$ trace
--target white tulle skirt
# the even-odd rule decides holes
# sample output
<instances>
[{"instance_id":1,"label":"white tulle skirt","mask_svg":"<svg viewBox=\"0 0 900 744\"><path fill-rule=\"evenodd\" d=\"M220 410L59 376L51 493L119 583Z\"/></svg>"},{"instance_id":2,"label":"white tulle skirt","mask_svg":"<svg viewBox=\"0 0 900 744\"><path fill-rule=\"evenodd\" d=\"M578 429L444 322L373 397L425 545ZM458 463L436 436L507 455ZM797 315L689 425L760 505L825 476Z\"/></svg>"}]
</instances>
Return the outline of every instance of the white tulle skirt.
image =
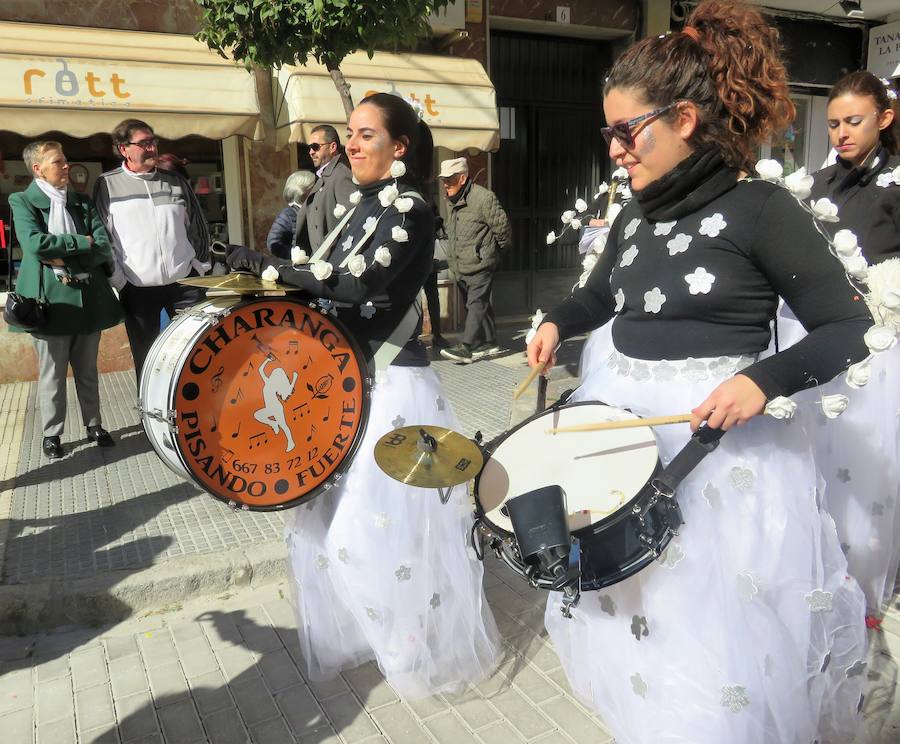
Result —
<instances>
[{"instance_id":1,"label":"white tulle skirt","mask_svg":"<svg viewBox=\"0 0 900 744\"><path fill-rule=\"evenodd\" d=\"M900 343L891 349L871 356L871 380L862 388L849 387L844 374L819 387L793 396L798 404L797 415L812 433L820 472L825 484L824 505L835 521L842 547L846 554L850 572L865 591L869 612L879 615L892 595L900 557L900 347ZM783 304L778 314L780 348L787 348L807 335L799 322ZM836 418L828 419L823 413L821 398L828 395L844 395L849 399L846 410Z\"/></svg>"},{"instance_id":2,"label":"white tulle skirt","mask_svg":"<svg viewBox=\"0 0 900 744\"><path fill-rule=\"evenodd\" d=\"M674 743L691 744L842 744L852 741L859 719L865 675L866 643L863 594L847 570L833 522L817 503L816 468L802 426L759 416L741 428L732 430L677 489L685 523L660 560L623 582L601 591L584 593L570 620L561 616L558 595L550 596L544 620L574 692L600 713L620 744ZM648 416L689 412L719 384L753 360L746 358L693 359L674 362L649 362L631 359L614 351L609 325L593 334L586 349L582 385L575 393L576 400L600 400ZM691 436L686 424L656 428L661 458L666 464Z\"/></svg>"},{"instance_id":3,"label":"white tulle skirt","mask_svg":"<svg viewBox=\"0 0 900 744\"><path fill-rule=\"evenodd\" d=\"M300 642L311 680L329 679L340 671L374 659L390 684L407 700L460 689L491 674L499 658L499 636L482 588L483 567L469 546L472 512L464 487L456 487L448 504L441 505L436 491L403 485L385 475L375 463L373 452L376 441L392 428L419 423L460 428L433 369L391 366L374 387L367 430L353 462L339 485L289 514L286 531Z\"/></svg>"}]
</instances>

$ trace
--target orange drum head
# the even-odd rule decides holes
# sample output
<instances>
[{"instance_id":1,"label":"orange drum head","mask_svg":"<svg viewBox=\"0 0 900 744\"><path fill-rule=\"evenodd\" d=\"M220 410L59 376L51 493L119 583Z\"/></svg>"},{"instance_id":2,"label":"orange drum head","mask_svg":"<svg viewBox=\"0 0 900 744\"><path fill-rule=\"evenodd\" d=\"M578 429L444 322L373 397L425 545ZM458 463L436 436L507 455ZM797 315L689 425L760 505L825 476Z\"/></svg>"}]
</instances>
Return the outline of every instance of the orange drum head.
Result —
<instances>
[{"instance_id":1,"label":"orange drum head","mask_svg":"<svg viewBox=\"0 0 900 744\"><path fill-rule=\"evenodd\" d=\"M365 362L346 333L329 315L289 299L267 299L242 303L198 337L183 364L174 393L177 429L176 442L183 463L200 486L220 499L251 509L277 509L302 503L333 483L347 466L364 431L367 409Z\"/></svg>"}]
</instances>

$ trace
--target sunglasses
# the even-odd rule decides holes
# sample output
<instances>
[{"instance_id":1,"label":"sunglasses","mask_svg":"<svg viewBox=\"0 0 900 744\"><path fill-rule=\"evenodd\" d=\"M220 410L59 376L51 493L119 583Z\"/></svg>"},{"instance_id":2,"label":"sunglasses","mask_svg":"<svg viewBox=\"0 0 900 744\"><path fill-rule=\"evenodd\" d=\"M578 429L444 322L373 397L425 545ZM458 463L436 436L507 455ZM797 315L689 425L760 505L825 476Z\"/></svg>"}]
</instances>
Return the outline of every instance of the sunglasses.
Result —
<instances>
[{"instance_id":1,"label":"sunglasses","mask_svg":"<svg viewBox=\"0 0 900 744\"><path fill-rule=\"evenodd\" d=\"M677 101L666 106L658 108L629 120L624 122L620 122L610 126L601 128L601 133L609 146L615 138L623 147L630 149L635 147L635 137L638 132L634 132L633 128L637 125L643 122L649 122L678 105L682 101Z\"/></svg>"},{"instance_id":2,"label":"sunglasses","mask_svg":"<svg viewBox=\"0 0 900 744\"><path fill-rule=\"evenodd\" d=\"M159 139L155 137L153 138L147 139L139 141L128 142L127 144L137 146L145 151L152 149L157 148L159 144Z\"/></svg>"},{"instance_id":3,"label":"sunglasses","mask_svg":"<svg viewBox=\"0 0 900 744\"><path fill-rule=\"evenodd\" d=\"M332 143L319 143L313 142L308 145L309 151L313 152L317 152L323 147Z\"/></svg>"}]
</instances>

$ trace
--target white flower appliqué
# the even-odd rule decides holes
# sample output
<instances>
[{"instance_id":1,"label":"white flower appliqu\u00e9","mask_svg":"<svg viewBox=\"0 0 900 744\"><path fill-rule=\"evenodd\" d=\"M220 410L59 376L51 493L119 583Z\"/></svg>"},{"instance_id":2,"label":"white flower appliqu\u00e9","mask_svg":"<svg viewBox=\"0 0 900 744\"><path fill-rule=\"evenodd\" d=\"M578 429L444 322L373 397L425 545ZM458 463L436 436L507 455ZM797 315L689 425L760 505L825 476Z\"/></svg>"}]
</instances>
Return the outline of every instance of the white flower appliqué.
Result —
<instances>
[{"instance_id":1,"label":"white flower appliqu\u00e9","mask_svg":"<svg viewBox=\"0 0 900 744\"><path fill-rule=\"evenodd\" d=\"M841 394L833 394L831 395L823 395L820 400L821 407L824 414L827 418L832 419L836 418L842 414L846 409L849 403L849 398Z\"/></svg>"},{"instance_id":2,"label":"white flower appliqu\u00e9","mask_svg":"<svg viewBox=\"0 0 900 744\"><path fill-rule=\"evenodd\" d=\"M607 224L611 226L614 222L621 211L622 207L619 203L615 203L607 208L606 218Z\"/></svg>"},{"instance_id":3,"label":"white flower appliqu\u00e9","mask_svg":"<svg viewBox=\"0 0 900 744\"><path fill-rule=\"evenodd\" d=\"M399 197L393 203L398 212L403 213L409 212L413 206L413 199L409 197Z\"/></svg>"},{"instance_id":4,"label":"white flower appliqu\u00e9","mask_svg":"<svg viewBox=\"0 0 900 744\"><path fill-rule=\"evenodd\" d=\"M748 601L751 601L758 594L759 590L755 577L748 571L743 571L737 574L736 580L738 593Z\"/></svg>"},{"instance_id":5,"label":"white flower appliqu\u00e9","mask_svg":"<svg viewBox=\"0 0 900 744\"><path fill-rule=\"evenodd\" d=\"M645 302L644 307L645 312L652 313L656 313L660 312L662 305L666 302L666 297L661 291L659 287L655 287L651 290L644 293L644 298Z\"/></svg>"},{"instance_id":6,"label":"white flower appliqu\u00e9","mask_svg":"<svg viewBox=\"0 0 900 744\"><path fill-rule=\"evenodd\" d=\"M621 257L620 266L624 268L630 266L638 254L639 250L636 245L632 245L622 253Z\"/></svg>"},{"instance_id":7,"label":"white flower appliqu\u00e9","mask_svg":"<svg viewBox=\"0 0 900 744\"><path fill-rule=\"evenodd\" d=\"M727 223L721 213L715 213L711 216L705 218L701 221L701 225L698 232L702 235L715 238L727 227Z\"/></svg>"},{"instance_id":8,"label":"white flower appliqu\u00e9","mask_svg":"<svg viewBox=\"0 0 900 744\"><path fill-rule=\"evenodd\" d=\"M546 244L549 245L553 244L556 241L557 237L555 233L551 231L546 237Z\"/></svg>"},{"instance_id":9,"label":"white flower appliqu\u00e9","mask_svg":"<svg viewBox=\"0 0 900 744\"><path fill-rule=\"evenodd\" d=\"M857 256L860 252L856 235L851 231L847 229L842 229L836 232L832 240L832 244L839 256L844 257Z\"/></svg>"},{"instance_id":10,"label":"white flower appliqu\u00e9","mask_svg":"<svg viewBox=\"0 0 900 744\"><path fill-rule=\"evenodd\" d=\"M596 254L592 253L588 253L584 258L582 264L583 268L583 272L587 275L591 273L598 262L599 258Z\"/></svg>"},{"instance_id":11,"label":"white flower appliqu\u00e9","mask_svg":"<svg viewBox=\"0 0 900 744\"><path fill-rule=\"evenodd\" d=\"M615 312L618 313L623 309L625 302L625 296L623 291L620 287L616 292L614 296L615 302Z\"/></svg>"},{"instance_id":12,"label":"white flower appliqu\u00e9","mask_svg":"<svg viewBox=\"0 0 900 744\"><path fill-rule=\"evenodd\" d=\"M667 242L667 246L670 256L687 251L688 248L692 240L692 236L683 233L679 233L673 238Z\"/></svg>"},{"instance_id":13,"label":"white flower appliqu\u00e9","mask_svg":"<svg viewBox=\"0 0 900 744\"><path fill-rule=\"evenodd\" d=\"M335 218L339 219L345 215L347 211L347 206L339 204L334 207L333 213Z\"/></svg>"},{"instance_id":14,"label":"white flower appliqu\u00e9","mask_svg":"<svg viewBox=\"0 0 900 744\"><path fill-rule=\"evenodd\" d=\"M279 274L277 269L273 266L269 266L261 273L261 278L263 281L274 282L279 279Z\"/></svg>"},{"instance_id":15,"label":"white flower appliqu\u00e9","mask_svg":"<svg viewBox=\"0 0 900 744\"><path fill-rule=\"evenodd\" d=\"M531 318L531 327L526 335L525 342L528 346L536 334L538 328L543 320L544 313L538 308Z\"/></svg>"},{"instance_id":16,"label":"white flower appliqu\u00e9","mask_svg":"<svg viewBox=\"0 0 900 744\"><path fill-rule=\"evenodd\" d=\"M807 199L811 193L813 182L813 177L807 174L805 167L801 167L796 171L784 178L785 185L796 198L801 201Z\"/></svg>"},{"instance_id":17,"label":"white flower appliqu\u00e9","mask_svg":"<svg viewBox=\"0 0 900 744\"><path fill-rule=\"evenodd\" d=\"M317 280L322 281L330 277L333 272L333 266L331 263L324 261L316 261L311 264L312 273Z\"/></svg>"},{"instance_id":18,"label":"white flower appliqu\u00e9","mask_svg":"<svg viewBox=\"0 0 900 744\"><path fill-rule=\"evenodd\" d=\"M797 404L789 398L784 396L778 396L767 403L764 410L764 414L780 420L785 420L793 418L797 408Z\"/></svg>"},{"instance_id":19,"label":"white flower appliqu\u00e9","mask_svg":"<svg viewBox=\"0 0 900 744\"><path fill-rule=\"evenodd\" d=\"M391 205L399 195L399 189L393 184L388 184L379 192L378 197L379 201L383 207L387 207Z\"/></svg>"},{"instance_id":20,"label":"white flower appliqu\u00e9","mask_svg":"<svg viewBox=\"0 0 900 744\"><path fill-rule=\"evenodd\" d=\"M837 215L838 211L837 206L827 198L823 197L810 204L816 218L824 222L838 222L839 219Z\"/></svg>"},{"instance_id":21,"label":"white flower appliqu\u00e9","mask_svg":"<svg viewBox=\"0 0 900 744\"><path fill-rule=\"evenodd\" d=\"M366 263L365 258L361 255L357 254L348 262L347 267L351 275L355 277L360 277L366 269Z\"/></svg>"},{"instance_id":22,"label":"white flower appliqu\u00e9","mask_svg":"<svg viewBox=\"0 0 900 744\"><path fill-rule=\"evenodd\" d=\"M721 705L734 713L738 713L750 703L749 699L743 686L739 685L723 686L720 702Z\"/></svg>"},{"instance_id":23,"label":"white flower appliqu\u00e9","mask_svg":"<svg viewBox=\"0 0 900 744\"><path fill-rule=\"evenodd\" d=\"M582 224L580 219L574 218L569 223L570 227L574 230L578 230L581 228Z\"/></svg>"},{"instance_id":24,"label":"white flower appliqu\u00e9","mask_svg":"<svg viewBox=\"0 0 900 744\"><path fill-rule=\"evenodd\" d=\"M363 229L365 233L369 233L374 230L377 223L377 218L373 216L369 216L363 223Z\"/></svg>"},{"instance_id":25,"label":"white flower appliqu\u00e9","mask_svg":"<svg viewBox=\"0 0 900 744\"><path fill-rule=\"evenodd\" d=\"M832 605L833 593L820 589L816 589L804 596L810 608L811 612L823 612L832 610Z\"/></svg>"},{"instance_id":26,"label":"white flower appliqu\u00e9","mask_svg":"<svg viewBox=\"0 0 900 744\"><path fill-rule=\"evenodd\" d=\"M633 218L626 226L623 232L623 239L628 240L636 233L637 229L640 224L640 218Z\"/></svg>"},{"instance_id":27,"label":"white flower appliqu\u00e9","mask_svg":"<svg viewBox=\"0 0 900 744\"><path fill-rule=\"evenodd\" d=\"M609 187L608 183L604 181L599 185L598 190L594 195L595 199L605 194L609 191Z\"/></svg>"},{"instance_id":28,"label":"white flower appliqu\u00e9","mask_svg":"<svg viewBox=\"0 0 900 744\"><path fill-rule=\"evenodd\" d=\"M291 258L292 264L296 266L301 265L306 265L309 261L309 255L302 249L298 246L294 246L291 251Z\"/></svg>"},{"instance_id":29,"label":"white flower appliqu\u00e9","mask_svg":"<svg viewBox=\"0 0 900 744\"><path fill-rule=\"evenodd\" d=\"M575 210L565 210L561 215L561 220L563 224L567 225L571 223L575 216Z\"/></svg>"},{"instance_id":30,"label":"white flower appliqu\u00e9","mask_svg":"<svg viewBox=\"0 0 900 744\"><path fill-rule=\"evenodd\" d=\"M781 178L783 171L783 167L778 161L771 159L761 159L756 164L755 169L759 176L764 179L770 181L775 181Z\"/></svg>"},{"instance_id":31,"label":"white flower appliqu\u00e9","mask_svg":"<svg viewBox=\"0 0 900 744\"><path fill-rule=\"evenodd\" d=\"M365 319L371 319L376 312L376 308L374 306L371 301L365 304L360 306L360 316Z\"/></svg>"},{"instance_id":32,"label":"white flower appliqu\u00e9","mask_svg":"<svg viewBox=\"0 0 900 744\"><path fill-rule=\"evenodd\" d=\"M391 265L391 255L389 250L385 246L381 246L375 251L374 258L375 262L386 268Z\"/></svg>"},{"instance_id":33,"label":"white flower appliqu\u00e9","mask_svg":"<svg viewBox=\"0 0 900 744\"><path fill-rule=\"evenodd\" d=\"M587 211L588 207L587 203L582 199L578 198L576 201L574 206L577 213L582 213Z\"/></svg>"},{"instance_id":34,"label":"white flower appliqu\u00e9","mask_svg":"<svg viewBox=\"0 0 900 744\"><path fill-rule=\"evenodd\" d=\"M677 221L672 221L670 222L657 222L654 228L654 236L665 236L669 235L677 223Z\"/></svg>"},{"instance_id":35,"label":"white flower appliqu\u00e9","mask_svg":"<svg viewBox=\"0 0 900 744\"><path fill-rule=\"evenodd\" d=\"M716 278L713 274L709 273L704 267L697 267L691 274L685 275L685 279L689 286L689 293L693 295L709 293Z\"/></svg>"},{"instance_id":36,"label":"white flower appliqu\u00e9","mask_svg":"<svg viewBox=\"0 0 900 744\"><path fill-rule=\"evenodd\" d=\"M875 353L886 351L894 346L897 342L896 336L892 329L882 325L873 325L868 329L864 335L864 340L869 350Z\"/></svg>"},{"instance_id":37,"label":"white flower appliqu\u00e9","mask_svg":"<svg viewBox=\"0 0 900 744\"><path fill-rule=\"evenodd\" d=\"M604 230L595 237L591 243L591 251L598 255L602 254L605 248L608 238L608 230Z\"/></svg>"},{"instance_id":38,"label":"white flower appliqu\u00e9","mask_svg":"<svg viewBox=\"0 0 900 744\"><path fill-rule=\"evenodd\" d=\"M855 389L859 389L865 386L869 382L871 375L871 362L867 359L850 366L846 372L845 380L848 386Z\"/></svg>"},{"instance_id":39,"label":"white flower appliqu\u00e9","mask_svg":"<svg viewBox=\"0 0 900 744\"><path fill-rule=\"evenodd\" d=\"M408 241L408 235L407 231L403 228L399 226L395 225L391 231L391 237L395 242L400 243L404 243Z\"/></svg>"},{"instance_id":40,"label":"white flower appliqu\u00e9","mask_svg":"<svg viewBox=\"0 0 900 744\"><path fill-rule=\"evenodd\" d=\"M361 192L357 190L351 193L348 198L351 204L358 205L361 200L362 196Z\"/></svg>"},{"instance_id":41,"label":"white flower appliqu\u00e9","mask_svg":"<svg viewBox=\"0 0 900 744\"><path fill-rule=\"evenodd\" d=\"M885 188L894 185L895 182L893 172L884 172L879 175L876 180L876 185Z\"/></svg>"},{"instance_id":42,"label":"white flower appliqu\u00e9","mask_svg":"<svg viewBox=\"0 0 900 744\"><path fill-rule=\"evenodd\" d=\"M392 162L390 169L390 175L394 178L400 178L406 174L407 169L404 163L400 160L396 160Z\"/></svg>"},{"instance_id":43,"label":"white flower appliqu\u00e9","mask_svg":"<svg viewBox=\"0 0 900 744\"><path fill-rule=\"evenodd\" d=\"M869 266L864 256L860 254L847 257L839 257L847 274L856 279L861 280L865 280L868 274Z\"/></svg>"}]
</instances>

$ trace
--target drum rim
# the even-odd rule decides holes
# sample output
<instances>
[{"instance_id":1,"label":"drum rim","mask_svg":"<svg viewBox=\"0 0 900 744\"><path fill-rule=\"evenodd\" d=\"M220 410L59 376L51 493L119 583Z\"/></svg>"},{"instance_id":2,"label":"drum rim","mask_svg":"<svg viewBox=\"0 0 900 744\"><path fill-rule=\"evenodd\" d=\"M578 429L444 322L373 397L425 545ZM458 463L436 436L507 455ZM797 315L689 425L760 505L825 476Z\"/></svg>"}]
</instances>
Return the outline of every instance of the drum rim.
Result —
<instances>
[{"instance_id":1,"label":"drum rim","mask_svg":"<svg viewBox=\"0 0 900 744\"><path fill-rule=\"evenodd\" d=\"M362 442L368 426L371 403L371 376L369 364L358 341L347 330L344 324L338 319L319 307L315 302L304 300L287 295L283 297L267 298L300 305L324 315L340 330L358 361L361 372L361 412L359 425L345 456L334 471L321 483L309 492L299 497L277 504L255 505L225 497L207 490L188 465L176 438L173 435L174 451L180 463L190 475L190 481L203 492L230 506L237 505L237 510L259 511L263 512L280 511L301 506L337 485L351 465ZM183 351L178 361L177 373L171 377L167 397L169 410L174 410L177 380L180 376L184 362L193 346ZM267 299L253 296L233 305L228 309L233 312L247 305Z\"/></svg>"},{"instance_id":2,"label":"drum rim","mask_svg":"<svg viewBox=\"0 0 900 744\"><path fill-rule=\"evenodd\" d=\"M587 405L601 405L627 412L639 418L643 418L626 407L617 406L598 400L581 400L572 402L557 403L524 419L514 427L500 434L489 442L480 446L484 455L484 464L474 480L475 521L481 523L494 532L499 539L510 537L516 539L513 533L494 524L487 516L482 507L478 494L481 475L488 461L497 447L517 431L533 421L556 410ZM643 490L643 486L634 496L610 514L600 520L572 532L573 537L586 533L596 534L608 528L628 516ZM651 427L651 434L656 442L657 452L657 464L646 483L650 483L663 467L659 452L659 442Z\"/></svg>"}]
</instances>

